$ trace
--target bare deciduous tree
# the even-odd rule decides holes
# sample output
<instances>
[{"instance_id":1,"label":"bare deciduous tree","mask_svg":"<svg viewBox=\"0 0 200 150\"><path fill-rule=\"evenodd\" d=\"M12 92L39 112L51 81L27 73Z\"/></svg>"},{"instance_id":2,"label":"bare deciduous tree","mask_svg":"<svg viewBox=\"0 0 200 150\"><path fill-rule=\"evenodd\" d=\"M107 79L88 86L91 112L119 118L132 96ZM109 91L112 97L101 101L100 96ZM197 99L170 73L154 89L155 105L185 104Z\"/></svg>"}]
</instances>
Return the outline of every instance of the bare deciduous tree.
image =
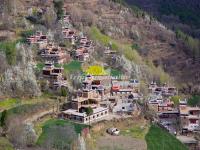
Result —
<instances>
[{"instance_id":1,"label":"bare deciduous tree","mask_svg":"<svg viewBox=\"0 0 200 150\"><path fill-rule=\"evenodd\" d=\"M10 141L15 145L17 146L15 147L23 148L28 146L32 146L36 141L37 137L32 124L21 124L21 122L22 121L15 119L15 123L11 124L10 124L8 132L8 136Z\"/></svg>"},{"instance_id":2,"label":"bare deciduous tree","mask_svg":"<svg viewBox=\"0 0 200 150\"><path fill-rule=\"evenodd\" d=\"M59 126L52 126L46 129L47 131L46 130L47 135L44 142L42 146L47 149L53 149L62 150L66 150L71 149L72 146L75 142L76 144L77 136L73 127L69 125L68 126L64 125L66 126L57 125Z\"/></svg>"}]
</instances>

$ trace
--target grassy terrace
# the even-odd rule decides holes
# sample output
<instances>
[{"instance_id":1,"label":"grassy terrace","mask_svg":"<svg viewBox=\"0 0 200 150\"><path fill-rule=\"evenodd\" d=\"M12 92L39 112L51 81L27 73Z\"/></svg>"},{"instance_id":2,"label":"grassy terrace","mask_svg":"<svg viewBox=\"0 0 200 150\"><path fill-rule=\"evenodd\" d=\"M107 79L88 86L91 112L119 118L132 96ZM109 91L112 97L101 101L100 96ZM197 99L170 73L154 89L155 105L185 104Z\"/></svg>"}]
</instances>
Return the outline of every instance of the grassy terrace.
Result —
<instances>
[{"instance_id":1,"label":"grassy terrace","mask_svg":"<svg viewBox=\"0 0 200 150\"><path fill-rule=\"evenodd\" d=\"M52 108L54 100L53 99L49 99L49 96L45 95L41 96L43 97L40 97L32 99L7 99L0 101L0 118L1 120L2 112L3 110L7 110L6 116L6 120L13 117L24 118L31 116L31 115L36 113L40 111L47 110L51 108ZM1 123L2 119L0 122Z\"/></svg>"},{"instance_id":2,"label":"grassy terrace","mask_svg":"<svg viewBox=\"0 0 200 150\"><path fill-rule=\"evenodd\" d=\"M0 137L0 150L14 150L13 146L6 138L2 137Z\"/></svg>"},{"instance_id":3,"label":"grassy terrace","mask_svg":"<svg viewBox=\"0 0 200 150\"><path fill-rule=\"evenodd\" d=\"M27 98L22 99L14 98L9 98L1 100L0 101L0 112L6 109L8 110L9 109L20 106L26 104L35 104L39 102L48 102L53 101L49 99L49 95L50 97L51 95L44 94L40 97L33 98L31 99L29 98L25 99Z\"/></svg>"},{"instance_id":4,"label":"grassy terrace","mask_svg":"<svg viewBox=\"0 0 200 150\"><path fill-rule=\"evenodd\" d=\"M86 128L88 126L86 125L74 123L70 121L62 120L55 119L51 119L47 121L40 125L42 128L42 132L38 139L37 144L41 145L42 144L46 141L49 136L49 135L51 131L51 129L54 129L51 127L58 127L60 126L64 127L65 126L69 126L69 125L74 127L75 131L77 134L81 133L82 129Z\"/></svg>"},{"instance_id":5,"label":"grassy terrace","mask_svg":"<svg viewBox=\"0 0 200 150\"><path fill-rule=\"evenodd\" d=\"M145 139L145 136L148 131L148 126L144 126L143 128L137 125L135 126L133 126L128 129L124 130L121 131L121 134L125 136L130 136L134 138L143 139Z\"/></svg>"},{"instance_id":6,"label":"grassy terrace","mask_svg":"<svg viewBox=\"0 0 200 150\"><path fill-rule=\"evenodd\" d=\"M63 65L59 64L55 64L55 67L64 67L64 71L67 73L71 73L77 71L81 71L82 73L82 67L81 62L77 61L73 60L75 61L72 61L68 63ZM45 65L44 63L38 63L36 66L36 70L40 72L41 72L43 68Z\"/></svg>"},{"instance_id":7,"label":"grassy terrace","mask_svg":"<svg viewBox=\"0 0 200 150\"><path fill-rule=\"evenodd\" d=\"M6 55L6 57L8 64L13 65L16 63L16 46L17 42L15 41L7 41L3 42L0 42L0 51L3 51Z\"/></svg>"},{"instance_id":8,"label":"grassy terrace","mask_svg":"<svg viewBox=\"0 0 200 150\"><path fill-rule=\"evenodd\" d=\"M169 132L163 130L159 127L155 125L152 125L149 130L145 138L147 143L148 150L188 150L187 147L178 140L172 135L168 133Z\"/></svg>"},{"instance_id":9,"label":"grassy terrace","mask_svg":"<svg viewBox=\"0 0 200 150\"><path fill-rule=\"evenodd\" d=\"M115 77L122 76L124 74L119 70L115 69L111 69L110 74L110 75Z\"/></svg>"},{"instance_id":10,"label":"grassy terrace","mask_svg":"<svg viewBox=\"0 0 200 150\"><path fill-rule=\"evenodd\" d=\"M117 51L120 53L124 54L125 57L129 60L134 62L135 64L143 66L147 65L149 69L148 71L153 75L160 78L160 82L163 83L165 83L169 81L170 80L170 76L166 73L164 71L161 67L156 68L153 64L152 62L149 62L141 59L143 58L138 54L137 49L138 46L139 48L139 45L137 45L137 47L130 44L129 43L123 44L125 43L121 43L118 41L114 40L110 37L102 33L101 32L98 28L93 26L90 30L90 37L94 40L98 41L105 46L107 46L111 44L112 49Z\"/></svg>"},{"instance_id":11,"label":"grassy terrace","mask_svg":"<svg viewBox=\"0 0 200 150\"><path fill-rule=\"evenodd\" d=\"M36 66L36 70L40 72L41 70L42 72L42 70L45 65L44 63L37 63Z\"/></svg>"},{"instance_id":12,"label":"grassy terrace","mask_svg":"<svg viewBox=\"0 0 200 150\"><path fill-rule=\"evenodd\" d=\"M6 99L2 101L0 101L0 110L7 109L8 109L17 105L21 102L20 101L19 99L9 98L11 99Z\"/></svg>"},{"instance_id":13,"label":"grassy terrace","mask_svg":"<svg viewBox=\"0 0 200 150\"><path fill-rule=\"evenodd\" d=\"M124 52L123 53L127 59L128 59L137 63L137 64L141 64L142 63L142 59L141 58L137 52L137 51L131 48L133 47L129 44L122 44L115 40L114 40L110 37L101 33L101 32L98 28L94 27L92 27L90 31L90 35L93 40L96 40L100 42L104 45L106 46L110 44L111 44L112 49L116 50L120 52Z\"/></svg>"},{"instance_id":14,"label":"grassy terrace","mask_svg":"<svg viewBox=\"0 0 200 150\"><path fill-rule=\"evenodd\" d=\"M82 67L80 62L78 61L71 61L70 63L66 64L64 64L64 67L63 65L65 72L70 72L68 73L72 72L77 71L82 71Z\"/></svg>"},{"instance_id":15,"label":"grassy terrace","mask_svg":"<svg viewBox=\"0 0 200 150\"><path fill-rule=\"evenodd\" d=\"M35 113L41 110L46 109L51 106L48 106L50 105L45 103L45 102L39 102L35 104L25 104L12 108L8 110L8 115L11 116L22 116L22 117L30 115L33 113Z\"/></svg>"}]
</instances>

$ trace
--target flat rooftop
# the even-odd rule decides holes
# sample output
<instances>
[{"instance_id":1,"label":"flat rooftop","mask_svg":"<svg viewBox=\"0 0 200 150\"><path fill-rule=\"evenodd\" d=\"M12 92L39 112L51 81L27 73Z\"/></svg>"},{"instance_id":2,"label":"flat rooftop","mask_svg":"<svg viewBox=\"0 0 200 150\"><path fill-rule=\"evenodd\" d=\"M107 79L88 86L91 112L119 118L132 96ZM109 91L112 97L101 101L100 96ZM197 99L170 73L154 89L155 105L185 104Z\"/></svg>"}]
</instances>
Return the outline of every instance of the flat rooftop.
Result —
<instances>
[{"instance_id":1,"label":"flat rooftop","mask_svg":"<svg viewBox=\"0 0 200 150\"><path fill-rule=\"evenodd\" d=\"M180 114L184 115L188 115L189 113L189 111L200 111L200 108L199 107L195 107L185 106L187 105L181 106L182 105L179 106L180 110Z\"/></svg>"},{"instance_id":2,"label":"flat rooftop","mask_svg":"<svg viewBox=\"0 0 200 150\"><path fill-rule=\"evenodd\" d=\"M85 112L81 113L74 109L69 109L65 111L61 111L65 114L69 114L83 117L86 117L87 115ZM104 111L108 110L108 108L102 107L98 107L94 109L93 110L93 114L94 114Z\"/></svg>"}]
</instances>

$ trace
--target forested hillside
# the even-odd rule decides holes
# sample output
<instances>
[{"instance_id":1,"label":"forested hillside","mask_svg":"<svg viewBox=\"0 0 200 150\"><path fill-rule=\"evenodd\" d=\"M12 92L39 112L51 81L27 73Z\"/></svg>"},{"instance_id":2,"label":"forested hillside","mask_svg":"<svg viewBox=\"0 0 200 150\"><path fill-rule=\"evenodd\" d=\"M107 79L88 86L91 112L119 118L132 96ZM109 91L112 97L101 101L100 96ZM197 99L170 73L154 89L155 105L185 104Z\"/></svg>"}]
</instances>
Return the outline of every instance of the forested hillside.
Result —
<instances>
[{"instance_id":1,"label":"forested hillside","mask_svg":"<svg viewBox=\"0 0 200 150\"><path fill-rule=\"evenodd\" d=\"M156 17L161 21L169 26L169 27L180 28L184 31L192 35L192 36L200 38L200 30L199 32L200 26L200 2L197 0L191 0L193 1L187 0L142 0L144 1L136 0L125 0L130 4L134 4L155 16Z\"/></svg>"}]
</instances>

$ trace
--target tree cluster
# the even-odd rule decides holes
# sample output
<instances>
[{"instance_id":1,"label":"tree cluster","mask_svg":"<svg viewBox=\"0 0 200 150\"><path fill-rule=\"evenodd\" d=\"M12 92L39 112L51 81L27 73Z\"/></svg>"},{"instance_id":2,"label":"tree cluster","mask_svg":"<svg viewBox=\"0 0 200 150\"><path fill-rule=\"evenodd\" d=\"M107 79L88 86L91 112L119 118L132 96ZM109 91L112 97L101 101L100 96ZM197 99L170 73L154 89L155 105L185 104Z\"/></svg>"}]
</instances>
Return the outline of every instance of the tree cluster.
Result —
<instances>
[{"instance_id":1,"label":"tree cluster","mask_svg":"<svg viewBox=\"0 0 200 150\"><path fill-rule=\"evenodd\" d=\"M185 52L188 54L192 56L194 60L196 60L200 58L200 40L194 38L186 34L179 30L177 30L176 33L177 40L178 39L182 40L187 47L188 47L189 51Z\"/></svg>"}]
</instances>

